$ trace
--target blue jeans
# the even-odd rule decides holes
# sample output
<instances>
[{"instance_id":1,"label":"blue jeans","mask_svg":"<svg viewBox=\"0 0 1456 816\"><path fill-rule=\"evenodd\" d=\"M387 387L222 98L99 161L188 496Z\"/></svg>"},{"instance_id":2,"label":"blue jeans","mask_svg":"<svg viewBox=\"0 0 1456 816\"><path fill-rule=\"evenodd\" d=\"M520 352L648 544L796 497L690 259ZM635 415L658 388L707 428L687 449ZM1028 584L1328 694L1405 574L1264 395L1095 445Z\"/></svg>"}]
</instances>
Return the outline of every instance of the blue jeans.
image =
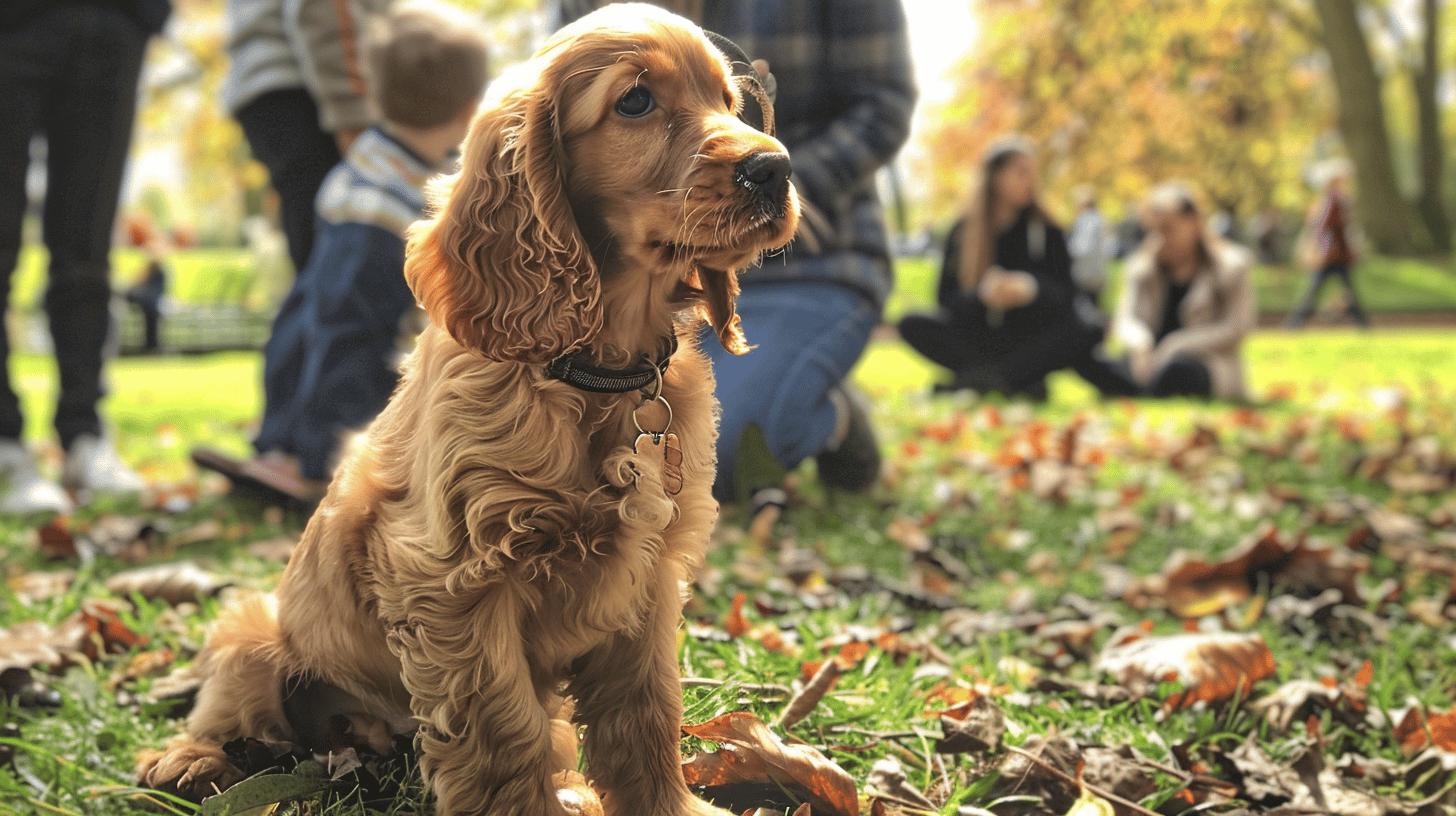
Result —
<instances>
[{"instance_id":1,"label":"blue jeans","mask_svg":"<svg viewBox=\"0 0 1456 816\"><path fill-rule=\"evenodd\" d=\"M398 381L398 337L402 319L415 303L403 277L403 240L378 228L353 224L327 225L317 236L313 257L300 273L280 310L264 352L264 414L255 446L259 452L279 451L297 456L304 477L321 480L329 477L342 435L365 426L384 408Z\"/></svg>"},{"instance_id":2,"label":"blue jeans","mask_svg":"<svg viewBox=\"0 0 1456 816\"><path fill-rule=\"evenodd\" d=\"M700 344L713 364L722 411L718 444L718 468L715 492L724 497L731 491L741 439L749 426L757 426L776 462L788 470L826 449L838 417L828 394L843 381L862 354L879 315L869 300L848 287L828 282L770 282L744 287L737 306L746 338L756 348L740 358L726 352L711 331L704 330Z\"/></svg>"}]
</instances>

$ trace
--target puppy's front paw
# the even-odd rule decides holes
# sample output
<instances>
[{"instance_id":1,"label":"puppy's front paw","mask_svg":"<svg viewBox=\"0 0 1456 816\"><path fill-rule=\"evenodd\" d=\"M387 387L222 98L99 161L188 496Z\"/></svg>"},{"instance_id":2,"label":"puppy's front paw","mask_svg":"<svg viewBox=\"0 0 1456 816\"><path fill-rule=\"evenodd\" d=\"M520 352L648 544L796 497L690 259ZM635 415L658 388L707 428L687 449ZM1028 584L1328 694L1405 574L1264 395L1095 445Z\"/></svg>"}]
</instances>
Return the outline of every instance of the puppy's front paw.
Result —
<instances>
[{"instance_id":1,"label":"puppy's front paw","mask_svg":"<svg viewBox=\"0 0 1456 816\"><path fill-rule=\"evenodd\" d=\"M219 745L182 736L175 738L162 750L145 751L138 758L137 775L139 784L163 791L175 791L180 795L196 801L221 791L242 780L243 773L233 766Z\"/></svg>"},{"instance_id":2,"label":"puppy's front paw","mask_svg":"<svg viewBox=\"0 0 1456 816\"><path fill-rule=\"evenodd\" d=\"M553 776L553 782L556 787L557 800L568 816L604 816L604 807L598 795L583 775L575 771L561 771Z\"/></svg>"}]
</instances>

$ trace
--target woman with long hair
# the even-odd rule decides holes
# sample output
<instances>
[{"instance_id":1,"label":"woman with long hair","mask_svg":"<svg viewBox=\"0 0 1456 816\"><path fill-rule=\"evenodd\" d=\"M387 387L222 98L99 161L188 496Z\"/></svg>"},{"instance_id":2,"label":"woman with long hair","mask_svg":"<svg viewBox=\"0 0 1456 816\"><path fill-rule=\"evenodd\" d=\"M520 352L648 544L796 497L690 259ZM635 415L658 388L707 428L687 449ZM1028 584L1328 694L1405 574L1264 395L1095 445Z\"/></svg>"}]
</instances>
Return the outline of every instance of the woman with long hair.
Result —
<instances>
[{"instance_id":1,"label":"woman with long hair","mask_svg":"<svg viewBox=\"0 0 1456 816\"><path fill-rule=\"evenodd\" d=\"M1086 361L1102 336L1095 307L1074 285L1065 234L1040 203L1032 145L1022 137L1007 137L994 142L983 156L966 209L947 241L938 291L939 310L906 316L899 324L901 336L918 352L953 372L951 387L1044 397L1048 373Z\"/></svg>"},{"instance_id":2,"label":"woman with long hair","mask_svg":"<svg viewBox=\"0 0 1456 816\"><path fill-rule=\"evenodd\" d=\"M1155 190L1143 207L1149 236L1125 265L1125 282L1115 324L1116 335L1128 352L1127 369L1140 393L1158 397L1212 397L1241 400L1245 395L1241 341L1256 325L1255 297L1250 278L1252 255L1247 250L1212 233L1194 190L1182 183L1166 183Z\"/></svg>"}]
</instances>

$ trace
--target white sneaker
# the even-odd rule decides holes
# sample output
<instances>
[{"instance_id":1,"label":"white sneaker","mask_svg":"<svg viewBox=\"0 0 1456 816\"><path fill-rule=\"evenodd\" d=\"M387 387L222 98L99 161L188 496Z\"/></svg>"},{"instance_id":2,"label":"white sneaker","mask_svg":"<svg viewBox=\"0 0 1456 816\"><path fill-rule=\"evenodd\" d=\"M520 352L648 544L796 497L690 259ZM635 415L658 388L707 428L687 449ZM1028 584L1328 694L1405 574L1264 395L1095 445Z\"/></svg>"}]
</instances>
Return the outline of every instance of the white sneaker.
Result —
<instances>
[{"instance_id":1,"label":"white sneaker","mask_svg":"<svg viewBox=\"0 0 1456 816\"><path fill-rule=\"evenodd\" d=\"M66 494L57 484L42 477L31 454L20 442L9 440L0 440L0 514L21 516L45 513L69 513L72 508L72 503Z\"/></svg>"},{"instance_id":2,"label":"white sneaker","mask_svg":"<svg viewBox=\"0 0 1456 816\"><path fill-rule=\"evenodd\" d=\"M62 472L62 484L73 490L105 495L133 495L141 492L147 487L142 477L124 463L108 439L87 434L75 439L67 452Z\"/></svg>"}]
</instances>

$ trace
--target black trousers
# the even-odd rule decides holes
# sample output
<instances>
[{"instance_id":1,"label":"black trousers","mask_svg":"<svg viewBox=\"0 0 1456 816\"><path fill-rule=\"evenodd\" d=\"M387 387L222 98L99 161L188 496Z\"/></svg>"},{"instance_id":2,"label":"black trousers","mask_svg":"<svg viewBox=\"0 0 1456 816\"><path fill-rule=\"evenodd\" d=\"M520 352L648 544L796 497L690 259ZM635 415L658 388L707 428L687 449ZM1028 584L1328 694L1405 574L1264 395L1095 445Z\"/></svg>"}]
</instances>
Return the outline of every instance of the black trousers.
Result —
<instances>
[{"instance_id":1,"label":"black trousers","mask_svg":"<svg viewBox=\"0 0 1456 816\"><path fill-rule=\"evenodd\" d=\"M1177 356L1155 371L1147 383L1140 383L1134 378L1128 359L1112 360L1094 354L1079 362L1075 369L1105 397L1201 398L1206 399L1213 396L1211 372L1202 361L1190 356Z\"/></svg>"},{"instance_id":2,"label":"black trousers","mask_svg":"<svg viewBox=\"0 0 1456 816\"><path fill-rule=\"evenodd\" d=\"M898 328L903 339L920 354L953 372L959 385L1014 394L1039 388L1050 373L1066 368L1080 368L1080 364L1100 341L1099 333L1079 320L1076 314L1070 311L1053 322L1043 318L1030 321L989 314L979 302L967 299L933 312L908 315L900 321Z\"/></svg>"},{"instance_id":3,"label":"black trousers","mask_svg":"<svg viewBox=\"0 0 1456 816\"><path fill-rule=\"evenodd\" d=\"M60 388L55 425L64 446L84 434L99 434L102 428L96 406L103 395L103 354L110 328L109 252L123 174L130 144L137 99L137 85L148 36L129 14L98 4L56 3L28 18L18 27L0 30L0 305L9 303L10 283L18 258L27 207L27 179L34 136L45 135L46 163L43 239L50 255L49 277L44 299L59 370ZM0 438L18 439L23 425L19 402L8 379L8 365L0 365ZM0 330L0 363L8 362L9 340Z\"/></svg>"},{"instance_id":4,"label":"black trousers","mask_svg":"<svg viewBox=\"0 0 1456 816\"><path fill-rule=\"evenodd\" d=\"M306 90L298 88L268 92L244 106L236 115L254 156L269 172L270 182L280 197L282 225L295 271L303 269L311 253L315 237L315 200L326 175L341 159L334 137L320 128L318 106Z\"/></svg>"},{"instance_id":5,"label":"black trousers","mask_svg":"<svg viewBox=\"0 0 1456 816\"><path fill-rule=\"evenodd\" d=\"M1327 264L1312 273L1309 286L1299 305L1289 318L1289 326L1294 327L1301 326L1313 313L1317 307L1320 293L1326 284L1332 279L1338 279L1345 287L1347 299L1347 311L1350 317L1361 326L1368 326L1368 319L1361 305L1353 283L1352 270L1349 264Z\"/></svg>"}]
</instances>

